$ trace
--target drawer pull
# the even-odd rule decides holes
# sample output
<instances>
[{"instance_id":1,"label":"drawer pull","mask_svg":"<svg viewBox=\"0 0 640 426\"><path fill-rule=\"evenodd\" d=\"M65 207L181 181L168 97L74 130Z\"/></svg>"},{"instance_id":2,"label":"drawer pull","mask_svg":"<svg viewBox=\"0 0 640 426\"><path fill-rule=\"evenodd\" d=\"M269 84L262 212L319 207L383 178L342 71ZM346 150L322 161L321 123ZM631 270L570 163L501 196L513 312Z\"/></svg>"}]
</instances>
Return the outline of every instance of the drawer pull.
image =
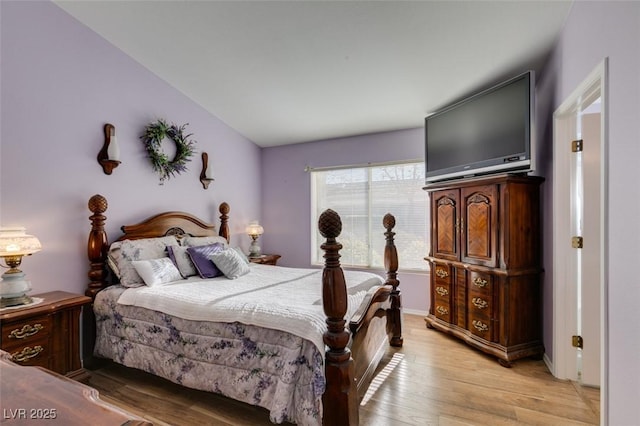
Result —
<instances>
[{"instance_id":1,"label":"drawer pull","mask_svg":"<svg viewBox=\"0 0 640 426\"><path fill-rule=\"evenodd\" d=\"M480 309L484 309L488 307L488 302L483 299L478 297L474 297L472 300L472 304L478 308Z\"/></svg>"},{"instance_id":2,"label":"drawer pull","mask_svg":"<svg viewBox=\"0 0 640 426\"><path fill-rule=\"evenodd\" d=\"M481 288L486 287L488 283L487 280L480 277L475 277L473 280L473 282L476 286Z\"/></svg>"},{"instance_id":3,"label":"drawer pull","mask_svg":"<svg viewBox=\"0 0 640 426\"><path fill-rule=\"evenodd\" d=\"M42 346L38 345L32 348L30 347L25 347L21 352L17 352L11 355L12 360L18 362L24 362L36 357L45 349Z\"/></svg>"},{"instance_id":4,"label":"drawer pull","mask_svg":"<svg viewBox=\"0 0 640 426\"><path fill-rule=\"evenodd\" d=\"M445 278L449 276L448 272L443 269L439 268L437 268L435 273L437 277L441 278L441 279Z\"/></svg>"},{"instance_id":5,"label":"drawer pull","mask_svg":"<svg viewBox=\"0 0 640 426\"><path fill-rule=\"evenodd\" d=\"M442 306L437 306L436 311L441 315L447 315L449 313L448 309Z\"/></svg>"},{"instance_id":6,"label":"drawer pull","mask_svg":"<svg viewBox=\"0 0 640 426\"><path fill-rule=\"evenodd\" d=\"M44 328L43 324L38 323L34 325L27 324L22 327L22 329L15 329L10 332L9 338L22 339L32 336L36 334Z\"/></svg>"},{"instance_id":7,"label":"drawer pull","mask_svg":"<svg viewBox=\"0 0 640 426\"><path fill-rule=\"evenodd\" d=\"M489 326L478 320L473 320L472 323L475 328L479 331L482 332L486 332L489 328Z\"/></svg>"},{"instance_id":8,"label":"drawer pull","mask_svg":"<svg viewBox=\"0 0 640 426\"><path fill-rule=\"evenodd\" d=\"M441 286L437 286L435 290L437 294L441 295L439 296L444 296L448 294L448 290L445 288Z\"/></svg>"}]
</instances>

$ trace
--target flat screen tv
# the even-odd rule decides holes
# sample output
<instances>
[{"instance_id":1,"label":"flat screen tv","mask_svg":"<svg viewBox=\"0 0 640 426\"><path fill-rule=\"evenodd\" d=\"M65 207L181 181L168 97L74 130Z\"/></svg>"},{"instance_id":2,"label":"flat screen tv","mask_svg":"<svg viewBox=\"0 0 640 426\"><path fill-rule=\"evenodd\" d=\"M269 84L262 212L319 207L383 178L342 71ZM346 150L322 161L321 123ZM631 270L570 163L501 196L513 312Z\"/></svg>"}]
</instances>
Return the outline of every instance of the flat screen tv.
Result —
<instances>
[{"instance_id":1,"label":"flat screen tv","mask_svg":"<svg viewBox=\"0 0 640 426\"><path fill-rule=\"evenodd\" d=\"M534 89L534 71L529 71L449 106L425 118L425 151L426 182L432 182L495 173L517 172L524 173L534 171L534 139L533 135Z\"/></svg>"}]
</instances>

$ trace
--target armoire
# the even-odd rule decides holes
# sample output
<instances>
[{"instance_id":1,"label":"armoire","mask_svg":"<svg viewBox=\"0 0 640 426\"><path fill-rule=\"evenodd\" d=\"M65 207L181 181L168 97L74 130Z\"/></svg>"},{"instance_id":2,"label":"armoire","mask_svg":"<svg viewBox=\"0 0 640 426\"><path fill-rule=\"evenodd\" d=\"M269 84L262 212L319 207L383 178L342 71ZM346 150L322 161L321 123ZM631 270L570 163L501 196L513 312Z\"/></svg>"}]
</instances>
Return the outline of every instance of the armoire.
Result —
<instances>
[{"instance_id":1,"label":"armoire","mask_svg":"<svg viewBox=\"0 0 640 426\"><path fill-rule=\"evenodd\" d=\"M541 295L542 261L540 194L543 178L516 174L503 174L486 177L470 178L461 180L430 183L423 188L430 194L430 254L424 259L430 263L430 302L429 313L425 319L427 327L451 334L478 349L496 357L503 366L510 367L513 361L525 357L541 357L544 352L542 341Z\"/></svg>"}]
</instances>

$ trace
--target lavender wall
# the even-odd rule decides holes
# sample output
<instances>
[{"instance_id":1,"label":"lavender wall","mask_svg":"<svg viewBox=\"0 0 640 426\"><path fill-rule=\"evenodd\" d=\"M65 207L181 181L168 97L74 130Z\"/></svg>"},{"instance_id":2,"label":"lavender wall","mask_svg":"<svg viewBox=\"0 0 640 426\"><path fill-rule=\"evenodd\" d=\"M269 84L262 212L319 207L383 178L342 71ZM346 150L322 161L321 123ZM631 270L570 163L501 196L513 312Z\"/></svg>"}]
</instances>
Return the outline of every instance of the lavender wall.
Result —
<instances>
[{"instance_id":1,"label":"lavender wall","mask_svg":"<svg viewBox=\"0 0 640 426\"><path fill-rule=\"evenodd\" d=\"M608 293L606 303L608 310L608 325L605 331L608 341L606 348L608 371L608 394L600 397L608 401L606 422L611 425L636 425L640 420L640 406L637 401L640 390L640 335L638 331L640 290L636 269L640 262L640 252L637 248L640 231L640 189L637 172L640 155L640 15L640 2L575 2L550 63L545 71L546 75L554 77L554 105L556 109L605 57L609 58L608 104L609 108L608 131L608 202L605 213L608 232Z\"/></svg>"},{"instance_id":2,"label":"lavender wall","mask_svg":"<svg viewBox=\"0 0 640 426\"><path fill-rule=\"evenodd\" d=\"M263 149L262 160L262 195L263 215L262 220L265 230L261 243L264 252L279 253L283 255L280 264L287 266L302 267L310 267L310 230L312 226L310 218L310 176L304 170L306 166L318 167L361 164L424 158L424 130L419 128L385 133L381 133L268 148ZM426 313L428 309L428 279L425 273L400 273L401 288L403 295L403 305L407 310Z\"/></svg>"},{"instance_id":3,"label":"lavender wall","mask_svg":"<svg viewBox=\"0 0 640 426\"><path fill-rule=\"evenodd\" d=\"M260 149L216 118L50 2L9 2L1 1L1 95L0 222L2 226L23 225L43 242L43 250L23 261L22 268L31 280L35 293L53 290L83 292L87 282L88 263L86 249L89 226L87 200L98 192L109 200L107 232L115 237L120 226L137 221L163 210L186 210L210 221L218 221L217 205L223 201L230 202L232 244L249 247L243 232L246 222L260 214ZM189 123L188 129L197 141L198 154L189 165L189 170L161 186L146 157L139 136L145 125L159 117L179 124ZM122 164L109 176L105 175L95 158L104 141L103 125L107 122L114 124L120 145ZM198 179L201 168L200 151L207 151L215 169L216 180L204 191Z\"/></svg>"}]
</instances>

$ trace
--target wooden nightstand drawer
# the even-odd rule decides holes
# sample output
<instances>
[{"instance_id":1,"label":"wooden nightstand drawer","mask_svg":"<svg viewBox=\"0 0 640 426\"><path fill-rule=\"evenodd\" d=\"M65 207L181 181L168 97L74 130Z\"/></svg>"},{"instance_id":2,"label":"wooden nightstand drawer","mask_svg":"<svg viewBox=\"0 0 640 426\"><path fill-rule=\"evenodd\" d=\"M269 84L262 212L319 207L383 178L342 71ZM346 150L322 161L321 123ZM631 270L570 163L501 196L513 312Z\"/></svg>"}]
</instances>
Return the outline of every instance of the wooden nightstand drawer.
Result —
<instances>
[{"instance_id":1,"label":"wooden nightstand drawer","mask_svg":"<svg viewBox=\"0 0 640 426\"><path fill-rule=\"evenodd\" d=\"M277 254L267 254L257 257L250 257L249 260L252 263L262 264L269 265L276 265L278 260L281 256Z\"/></svg>"},{"instance_id":2,"label":"wooden nightstand drawer","mask_svg":"<svg viewBox=\"0 0 640 426\"><path fill-rule=\"evenodd\" d=\"M2 348L8 352L12 352L14 348L27 345L36 340L49 337L51 327L51 316L42 316L42 317L2 324L2 333L0 343Z\"/></svg>"},{"instance_id":3,"label":"wooden nightstand drawer","mask_svg":"<svg viewBox=\"0 0 640 426\"><path fill-rule=\"evenodd\" d=\"M49 362L51 354L51 349L50 340L47 338L40 338L39 340L35 340L31 343L27 344L8 350L9 353L13 362L19 365L32 366L40 366L45 368L49 368Z\"/></svg>"}]
</instances>

